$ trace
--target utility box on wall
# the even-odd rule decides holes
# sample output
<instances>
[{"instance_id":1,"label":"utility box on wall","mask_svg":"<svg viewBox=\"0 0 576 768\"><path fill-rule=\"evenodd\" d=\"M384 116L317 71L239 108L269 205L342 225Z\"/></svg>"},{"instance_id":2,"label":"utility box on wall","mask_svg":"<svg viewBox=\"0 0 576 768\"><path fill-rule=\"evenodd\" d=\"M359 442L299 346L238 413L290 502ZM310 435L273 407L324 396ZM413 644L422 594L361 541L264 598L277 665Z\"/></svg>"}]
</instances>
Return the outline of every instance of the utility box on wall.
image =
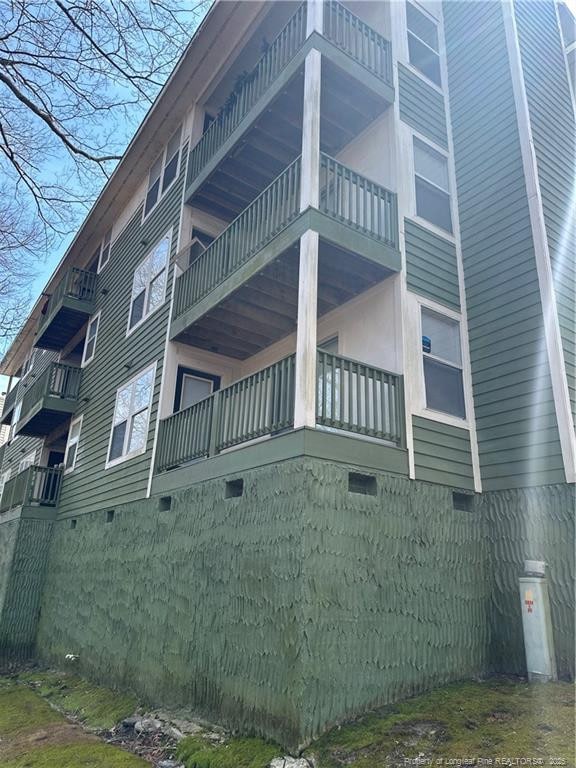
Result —
<instances>
[{"instance_id":1,"label":"utility box on wall","mask_svg":"<svg viewBox=\"0 0 576 768\"><path fill-rule=\"evenodd\" d=\"M532 682L545 682L557 679L557 676L547 581L545 577L545 563L540 561L526 560L524 564L525 573L519 580L522 617L528 679Z\"/></svg>"}]
</instances>

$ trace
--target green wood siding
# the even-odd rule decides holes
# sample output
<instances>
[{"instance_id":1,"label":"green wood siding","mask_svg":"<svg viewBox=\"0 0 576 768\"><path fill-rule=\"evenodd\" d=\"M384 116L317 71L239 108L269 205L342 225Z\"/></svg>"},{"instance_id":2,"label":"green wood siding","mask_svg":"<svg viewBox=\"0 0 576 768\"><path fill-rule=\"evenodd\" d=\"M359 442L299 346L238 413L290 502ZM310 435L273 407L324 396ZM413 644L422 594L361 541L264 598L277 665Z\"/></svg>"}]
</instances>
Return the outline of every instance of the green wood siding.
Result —
<instances>
[{"instance_id":1,"label":"green wood siding","mask_svg":"<svg viewBox=\"0 0 576 768\"><path fill-rule=\"evenodd\" d=\"M165 303L126 338L134 270L162 237L172 228L171 263L176 250L183 189L184 167L179 178L143 224L141 206L112 245L110 260L99 276L96 311L101 311L95 357L83 370L80 398L88 400L77 414L84 413L75 470L64 477L59 510L63 514L79 511L86 512L104 507L129 502L145 496L147 487L156 420L172 285L173 266L170 262ZM146 452L105 470L117 388L156 361L157 365Z\"/></svg>"},{"instance_id":2,"label":"green wood siding","mask_svg":"<svg viewBox=\"0 0 576 768\"><path fill-rule=\"evenodd\" d=\"M576 222L574 218L574 170L576 166L576 149L574 139L576 128L569 81L565 66L562 45L553 2L531 2L515 2L517 26L524 76L537 164L547 236L554 279L560 329L566 365L566 372L573 415L576 422L576 382L575 365L576 335L575 331L576 271L574 260L576 249Z\"/></svg>"},{"instance_id":3,"label":"green wood siding","mask_svg":"<svg viewBox=\"0 0 576 768\"><path fill-rule=\"evenodd\" d=\"M400 115L401 119L442 147L447 148L447 134L445 108L443 96L420 77L399 63L398 67L399 101Z\"/></svg>"},{"instance_id":4,"label":"green wood siding","mask_svg":"<svg viewBox=\"0 0 576 768\"><path fill-rule=\"evenodd\" d=\"M543 320L512 86L500 3L487 2L469 3L445 2L444 11L452 119L475 406L483 487L487 490L565 481L543 331Z\"/></svg>"},{"instance_id":5,"label":"green wood siding","mask_svg":"<svg viewBox=\"0 0 576 768\"><path fill-rule=\"evenodd\" d=\"M405 234L407 283L409 289L421 295L425 296L457 310L460 308L460 300L457 267L456 250L454 244L437 235L429 230L405 218L404 222Z\"/></svg>"},{"instance_id":6,"label":"green wood siding","mask_svg":"<svg viewBox=\"0 0 576 768\"><path fill-rule=\"evenodd\" d=\"M469 431L418 416L413 416L414 455L416 479L465 489L474 490L474 485Z\"/></svg>"}]
</instances>

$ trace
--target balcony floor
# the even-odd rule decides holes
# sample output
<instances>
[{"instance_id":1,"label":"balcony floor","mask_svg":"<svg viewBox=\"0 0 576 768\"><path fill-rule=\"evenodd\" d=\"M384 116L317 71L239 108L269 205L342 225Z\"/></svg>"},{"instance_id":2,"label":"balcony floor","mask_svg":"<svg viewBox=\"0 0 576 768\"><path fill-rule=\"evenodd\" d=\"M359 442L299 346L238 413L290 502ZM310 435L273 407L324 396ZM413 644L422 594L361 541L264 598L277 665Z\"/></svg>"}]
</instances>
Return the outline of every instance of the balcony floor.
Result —
<instances>
[{"instance_id":1,"label":"balcony floor","mask_svg":"<svg viewBox=\"0 0 576 768\"><path fill-rule=\"evenodd\" d=\"M193 310L198 317L172 338L178 341L237 359L246 359L296 330L298 298L298 271L299 245L297 239L276 258L230 293L220 303L215 303L203 314L201 304ZM319 248L318 289L318 316L322 316L395 273L394 269L339 246L321 236ZM384 252L384 246L378 245L379 249Z\"/></svg>"},{"instance_id":2,"label":"balcony floor","mask_svg":"<svg viewBox=\"0 0 576 768\"><path fill-rule=\"evenodd\" d=\"M275 92L264 106L257 103L186 191L187 202L194 207L230 221L249 205L301 152L301 140L304 68L298 55L270 90ZM327 56L322 57L321 116L321 150L333 157L390 106L390 100L336 64ZM343 54L337 51L340 63L363 69ZM331 54L334 46L322 39L322 46ZM372 76L366 71L365 81L371 82ZM295 61L301 62L294 72Z\"/></svg>"}]
</instances>

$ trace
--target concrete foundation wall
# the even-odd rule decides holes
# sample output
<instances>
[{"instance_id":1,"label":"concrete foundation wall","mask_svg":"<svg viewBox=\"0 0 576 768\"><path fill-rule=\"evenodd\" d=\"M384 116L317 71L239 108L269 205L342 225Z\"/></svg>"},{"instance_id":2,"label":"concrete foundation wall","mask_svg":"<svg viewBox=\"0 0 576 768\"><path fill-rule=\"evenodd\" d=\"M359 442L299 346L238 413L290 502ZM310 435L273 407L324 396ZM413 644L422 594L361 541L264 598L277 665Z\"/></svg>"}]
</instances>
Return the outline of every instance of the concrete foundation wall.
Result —
<instances>
[{"instance_id":1,"label":"concrete foundation wall","mask_svg":"<svg viewBox=\"0 0 576 768\"><path fill-rule=\"evenodd\" d=\"M271 736L288 746L296 747L344 717L442 683L491 671L520 672L524 670L517 581L524 557L539 557L551 563L553 619L561 674L571 674L573 653L571 570L573 488L559 486L478 496L471 511L454 510L451 488L376 473L375 495L348 492L350 466L312 459L295 459L244 473L244 495L227 499L225 478L202 482L173 496L170 510L160 510L157 498L115 508L111 523L106 509L55 523L37 638L37 653L43 660L62 666L66 652L79 655L80 672L99 681L134 690L153 704L181 705L238 728Z\"/></svg>"}]
</instances>

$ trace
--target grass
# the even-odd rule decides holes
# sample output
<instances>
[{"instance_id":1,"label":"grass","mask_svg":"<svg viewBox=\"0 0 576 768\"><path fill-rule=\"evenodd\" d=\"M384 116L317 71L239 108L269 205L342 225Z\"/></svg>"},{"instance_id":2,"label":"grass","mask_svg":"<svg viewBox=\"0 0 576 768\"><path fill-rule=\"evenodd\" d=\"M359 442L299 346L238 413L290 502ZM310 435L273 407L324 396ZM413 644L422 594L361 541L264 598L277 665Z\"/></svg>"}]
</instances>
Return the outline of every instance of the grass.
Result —
<instances>
[{"instance_id":1,"label":"grass","mask_svg":"<svg viewBox=\"0 0 576 768\"><path fill-rule=\"evenodd\" d=\"M131 754L104 743L95 736L87 733L79 726L69 722L58 712L35 690L13 680L2 679L0 683L0 765L5 768L145 768L148 764Z\"/></svg>"},{"instance_id":2,"label":"grass","mask_svg":"<svg viewBox=\"0 0 576 768\"><path fill-rule=\"evenodd\" d=\"M373 713L356 722L341 727L326 734L308 749L305 754L316 757L319 768L380 768L406 765L406 759L420 757L434 761L451 759L453 765L466 758L478 759L527 758L544 760L542 765L549 765L551 759L558 759L557 765L574 767L574 688L566 682L533 686L515 681L492 680L481 683L463 683L446 686L428 694L411 699L390 708Z\"/></svg>"},{"instance_id":3,"label":"grass","mask_svg":"<svg viewBox=\"0 0 576 768\"><path fill-rule=\"evenodd\" d=\"M81 722L87 727L99 730L108 730L137 709L138 700L133 696L103 687L96 686L77 676L51 671L37 672L33 671L20 674L18 680L34 687L42 697L47 699L58 709Z\"/></svg>"},{"instance_id":4,"label":"grass","mask_svg":"<svg viewBox=\"0 0 576 768\"><path fill-rule=\"evenodd\" d=\"M514 680L494 679L483 682L467 682L445 686L432 692L371 713L358 720L333 729L311 745L304 753L320 768L404 768L415 758L421 758L417 766L463 765L465 760L492 760L492 765L520 765L517 759L531 760L527 764L576 768L574 753L574 687L566 683L531 685ZM149 764L131 754L106 744L80 727L67 721L50 704L78 719L91 728L108 728L136 710L138 702L132 697L94 686L78 677L52 672L28 672L15 679L0 678L0 765L4 768L142 768ZM184 738L177 747L177 757L188 768L267 768L272 758L283 755L280 747L257 738L232 737L223 743L214 743L200 734Z\"/></svg>"}]
</instances>

